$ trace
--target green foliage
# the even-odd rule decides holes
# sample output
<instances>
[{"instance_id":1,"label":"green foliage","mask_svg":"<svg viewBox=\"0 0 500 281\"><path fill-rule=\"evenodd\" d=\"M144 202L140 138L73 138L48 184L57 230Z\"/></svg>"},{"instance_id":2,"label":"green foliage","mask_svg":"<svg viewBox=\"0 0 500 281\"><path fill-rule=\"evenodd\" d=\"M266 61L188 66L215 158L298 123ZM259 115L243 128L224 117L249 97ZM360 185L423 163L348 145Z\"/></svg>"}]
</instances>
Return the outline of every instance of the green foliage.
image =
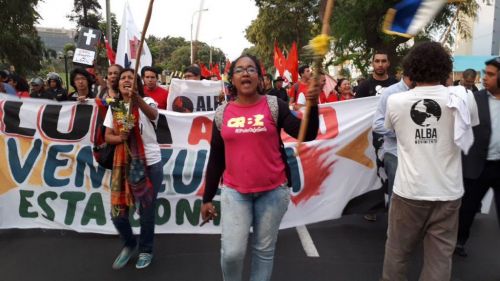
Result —
<instances>
[{"instance_id":1,"label":"green foliage","mask_svg":"<svg viewBox=\"0 0 500 281\"><path fill-rule=\"evenodd\" d=\"M112 42L112 47L115 52L116 52L117 47L118 43L120 28L120 26L117 21L115 13L111 13L111 17L110 20L111 24ZM104 19L103 20L99 22L99 28L106 37L107 33L107 21L108 20Z\"/></svg>"},{"instance_id":2,"label":"green foliage","mask_svg":"<svg viewBox=\"0 0 500 281\"><path fill-rule=\"evenodd\" d=\"M40 61L43 59L43 45L38 35L34 25L40 17L36 10L38 0L18 0L14 1L0 0L0 26L2 30L0 33L0 64L10 65L14 65L17 72L23 75L29 73L37 72L41 67Z\"/></svg>"},{"instance_id":3,"label":"green foliage","mask_svg":"<svg viewBox=\"0 0 500 281\"><path fill-rule=\"evenodd\" d=\"M256 4L259 8L259 12L257 17L246 30L246 38L255 45L255 52L261 61L266 66L273 66L273 51L274 41L277 41L281 49L288 49L295 40L299 51L299 58L308 62L311 60L303 52L302 47L306 45L313 35L318 33L319 29L319 0L304 1L302 0L256 0Z\"/></svg>"},{"instance_id":4,"label":"green foliage","mask_svg":"<svg viewBox=\"0 0 500 281\"><path fill-rule=\"evenodd\" d=\"M154 65L170 71L181 71L186 67L190 65L190 59L191 49L190 42L181 37L172 37L168 36L163 38L159 38L154 36L149 36L146 41L152 54ZM210 47L205 42L195 42L195 50L197 50L197 63L203 63L207 66L210 60ZM225 61L225 55L219 48L212 48L212 62L216 63Z\"/></svg>"},{"instance_id":5,"label":"green foliage","mask_svg":"<svg viewBox=\"0 0 500 281\"><path fill-rule=\"evenodd\" d=\"M367 77L373 51L378 49L382 49L388 52L391 62L391 73L396 71L402 57L408 51L407 38L387 35L383 33L381 29L385 14L389 8L393 7L400 0L336 0L332 17L330 21L331 34L335 41L332 47L333 57L325 61L325 66L332 65L341 65L347 61L351 62ZM310 58L302 51L302 47L314 36L320 32L319 15L319 1L283 0L254 0L259 8L259 12L257 17L246 30L246 38L256 46L252 51L258 55L265 65L272 65L273 53L273 44L276 39L282 49L285 45L287 49L295 39L298 43L300 61L309 62ZM452 23L458 9L460 13L456 21L456 32L465 37L470 37L470 29L464 16L476 17L478 6L475 0L466 0L457 4L447 4L428 27L415 38L415 40L428 40L432 38L439 38ZM451 43L454 37L450 36L447 41Z\"/></svg>"},{"instance_id":6,"label":"green foliage","mask_svg":"<svg viewBox=\"0 0 500 281\"><path fill-rule=\"evenodd\" d=\"M99 11L102 8L97 0L74 0L74 7L72 11L72 14L68 15L69 19L77 24L77 29L83 26L95 29L99 29L99 22L103 19Z\"/></svg>"}]
</instances>

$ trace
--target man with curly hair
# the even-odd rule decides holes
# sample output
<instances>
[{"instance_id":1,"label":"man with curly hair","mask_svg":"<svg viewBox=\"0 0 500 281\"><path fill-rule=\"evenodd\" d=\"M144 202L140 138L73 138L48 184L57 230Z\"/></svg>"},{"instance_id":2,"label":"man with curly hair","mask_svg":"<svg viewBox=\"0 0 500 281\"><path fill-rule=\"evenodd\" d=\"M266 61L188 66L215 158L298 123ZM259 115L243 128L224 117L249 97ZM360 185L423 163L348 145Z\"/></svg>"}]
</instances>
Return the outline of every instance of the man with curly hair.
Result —
<instances>
[{"instance_id":1,"label":"man with curly hair","mask_svg":"<svg viewBox=\"0 0 500 281\"><path fill-rule=\"evenodd\" d=\"M449 91L456 91L443 86L452 70L452 58L441 45L435 42L424 42L413 47L403 62L404 73L417 85L413 90L392 95L388 98L386 111L385 126L395 131L397 140L398 166L395 178L389 213L389 219L382 280L407 280L406 272L411 255L416 246L423 241L424 251L423 266L419 280L450 280L451 274L452 255L455 247L458 223L458 212L464 190L461 176L461 150L454 140L455 114L470 117L470 124L474 126L478 122L476 105L472 95L464 95L460 100L463 106L458 110L450 105L453 98Z\"/></svg>"}]
</instances>

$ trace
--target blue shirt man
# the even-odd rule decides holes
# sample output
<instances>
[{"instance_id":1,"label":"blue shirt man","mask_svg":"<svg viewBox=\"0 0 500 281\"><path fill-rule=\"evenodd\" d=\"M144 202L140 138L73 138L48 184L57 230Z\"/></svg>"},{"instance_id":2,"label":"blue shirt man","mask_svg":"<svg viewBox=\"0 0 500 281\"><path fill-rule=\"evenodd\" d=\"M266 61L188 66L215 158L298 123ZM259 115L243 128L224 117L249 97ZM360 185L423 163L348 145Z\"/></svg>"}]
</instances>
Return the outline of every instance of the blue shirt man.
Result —
<instances>
[{"instance_id":1,"label":"blue shirt man","mask_svg":"<svg viewBox=\"0 0 500 281\"><path fill-rule=\"evenodd\" d=\"M384 166L388 179L388 190L389 200L392 193L393 186L397 165L397 144L396 135L394 131L386 128L384 125L385 121L387 101L389 97L394 94L408 91L410 88L411 82L407 77L403 77L399 82L388 87L382 92L374 118L372 128L374 132L383 135L384 141L383 145L384 159Z\"/></svg>"}]
</instances>

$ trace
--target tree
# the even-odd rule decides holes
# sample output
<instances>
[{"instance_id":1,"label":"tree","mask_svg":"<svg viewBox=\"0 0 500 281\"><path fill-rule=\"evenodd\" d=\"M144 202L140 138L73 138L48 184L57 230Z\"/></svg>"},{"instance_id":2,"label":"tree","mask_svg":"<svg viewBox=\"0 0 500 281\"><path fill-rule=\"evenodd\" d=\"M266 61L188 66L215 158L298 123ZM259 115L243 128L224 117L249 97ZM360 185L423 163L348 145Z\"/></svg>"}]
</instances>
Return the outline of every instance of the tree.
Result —
<instances>
[{"instance_id":1,"label":"tree","mask_svg":"<svg viewBox=\"0 0 500 281\"><path fill-rule=\"evenodd\" d=\"M262 63L266 66L273 65L273 51L274 41L276 40L282 49L289 48L295 40L299 51L308 43L313 34L317 33L319 29L319 0L306 1L300 0L255 0L256 4L259 8L259 12L257 17L246 30L246 38L255 45L255 51ZM298 57L306 61L310 61L310 57L307 57L304 53Z\"/></svg>"},{"instance_id":2,"label":"tree","mask_svg":"<svg viewBox=\"0 0 500 281\"><path fill-rule=\"evenodd\" d=\"M36 10L38 0L23 0L13 1L1 0L0 17L0 63L8 65L14 65L17 72L23 75L29 73L37 72L41 67L40 61L43 59L43 45L38 35L34 25L40 17Z\"/></svg>"},{"instance_id":3,"label":"tree","mask_svg":"<svg viewBox=\"0 0 500 281\"><path fill-rule=\"evenodd\" d=\"M182 70L186 67L190 65L190 42L181 37L172 37L168 36L163 38L159 38L154 36L149 36L146 41L152 54L154 65L170 71ZM203 63L208 65L210 58L210 49L209 45L203 42L197 42L198 47L197 56L198 58L197 63ZM212 48L212 62L216 63L225 61L225 55L219 48Z\"/></svg>"},{"instance_id":4,"label":"tree","mask_svg":"<svg viewBox=\"0 0 500 281\"><path fill-rule=\"evenodd\" d=\"M98 11L102 8L97 0L74 0L74 7L72 11L72 14L68 15L69 19L77 24L77 29L83 26L95 29L99 29L99 23L102 19L101 15Z\"/></svg>"},{"instance_id":5,"label":"tree","mask_svg":"<svg viewBox=\"0 0 500 281\"><path fill-rule=\"evenodd\" d=\"M366 77L374 50L385 50L388 54L391 61L391 67L390 72L394 73L402 58L409 48L408 42L409 38L387 35L383 33L381 29L386 11L400 1L396 0L389 1L385 0L365 0L359 1L339 0L335 2L335 7L331 23L332 36L336 39L333 49L335 58L326 63L339 64L348 60L352 61L356 66ZM456 11L459 10L468 16L475 17L477 12L478 6L475 0L466 0L456 4L447 4L431 23L415 38L415 41L428 40L435 38L437 34L442 34L446 28L451 25ZM459 21L458 30L465 37L470 36L470 31L467 26L466 21L463 19Z\"/></svg>"},{"instance_id":6,"label":"tree","mask_svg":"<svg viewBox=\"0 0 500 281\"><path fill-rule=\"evenodd\" d=\"M367 76L373 51L379 49L387 51L391 60L391 72L395 72L396 68L408 48L408 38L387 35L383 33L381 29L385 14L389 8L393 7L399 0L336 0L333 14L330 24L334 43L332 48L333 56L325 62L325 66L332 65L340 65L347 61L352 62L363 74ZM314 36L319 33L319 1L281 0L255 0L259 10L258 16L246 30L246 36L249 41L254 44L258 55L267 66L272 62L273 46L275 40L280 44L287 47L291 45L292 41L297 40L299 51ZM457 11L464 15L475 17L478 7L476 0L465 0L456 4L448 4L415 40L428 40L442 34L452 23ZM457 31L466 37L471 33L463 17L457 17ZM298 58L306 62L310 59L307 53L301 52ZM454 36L449 36L449 43L453 40Z\"/></svg>"},{"instance_id":7,"label":"tree","mask_svg":"<svg viewBox=\"0 0 500 281\"><path fill-rule=\"evenodd\" d=\"M115 13L111 13L111 19L110 17L111 27L112 39L113 45L112 47L115 52L117 48L120 30L120 26L117 21ZM99 28L102 33L106 36L107 30L107 23L106 19L104 19L99 22Z\"/></svg>"}]
</instances>

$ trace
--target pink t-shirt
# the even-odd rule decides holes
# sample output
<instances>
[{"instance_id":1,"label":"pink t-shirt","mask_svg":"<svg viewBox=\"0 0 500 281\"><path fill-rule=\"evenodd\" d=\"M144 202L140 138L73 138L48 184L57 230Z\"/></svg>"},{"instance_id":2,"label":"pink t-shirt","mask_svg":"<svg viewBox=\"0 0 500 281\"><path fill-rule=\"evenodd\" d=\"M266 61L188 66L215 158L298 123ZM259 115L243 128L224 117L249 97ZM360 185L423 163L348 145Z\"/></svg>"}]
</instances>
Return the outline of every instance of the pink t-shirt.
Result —
<instances>
[{"instance_id":1,"label":"pink t-shirt","mask_svg":"<svg viewBox=\"0 0 500 281\"><path fill-rule=\"evenodd\" d=\"M265 97L262 97L257 103L250 105L238 105L231 101L225 109L221 132L225 148L225 169L223 178L224 185L233 188L242 193L251 193L271 190L281 185L286 182L285 163L284 165L280 151L278 130L273 119Z\"/></svg>"}]
</instances>

